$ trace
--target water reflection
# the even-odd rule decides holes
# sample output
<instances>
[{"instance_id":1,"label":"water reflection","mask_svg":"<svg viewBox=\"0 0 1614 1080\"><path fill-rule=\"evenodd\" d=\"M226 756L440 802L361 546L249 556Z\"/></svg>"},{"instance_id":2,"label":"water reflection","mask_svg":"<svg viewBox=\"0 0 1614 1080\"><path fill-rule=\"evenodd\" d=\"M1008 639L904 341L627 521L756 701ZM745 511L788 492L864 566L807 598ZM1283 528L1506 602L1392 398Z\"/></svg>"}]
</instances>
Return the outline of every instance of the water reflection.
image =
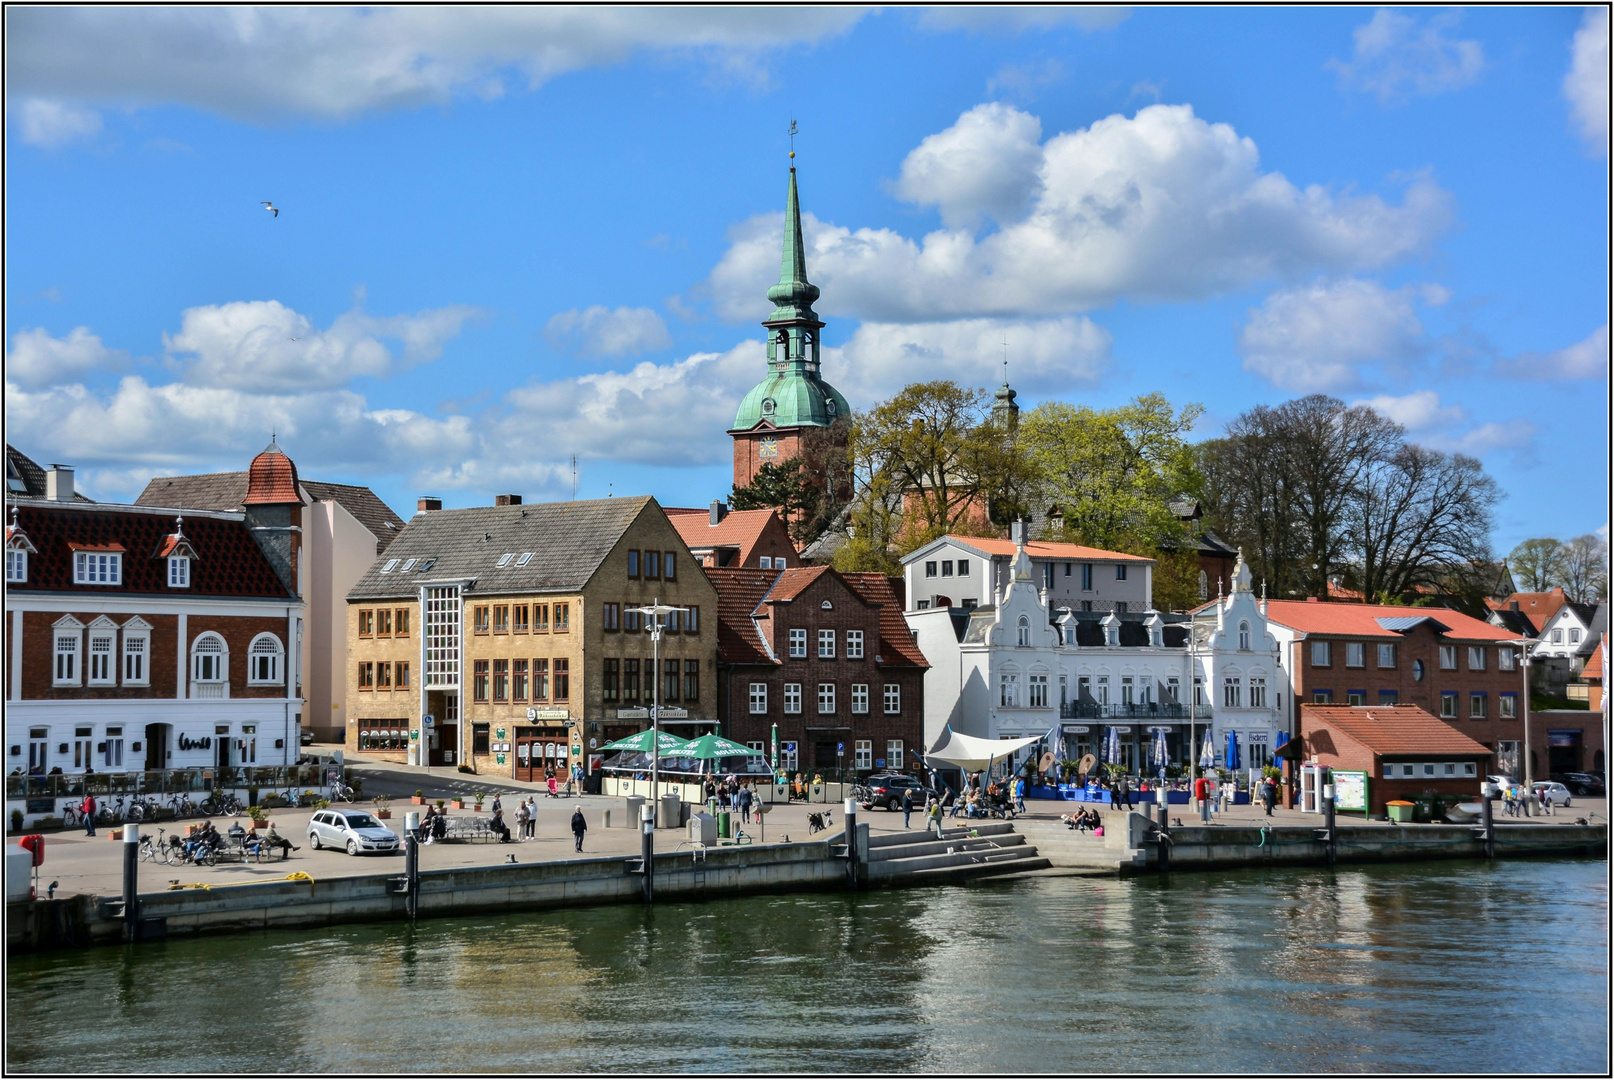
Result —
<instances>
[{"instance_id":1,"label":"water reflection","mask_svg":"<svg viewBox=\"0 0 1614 1080\"><path fill-rule=\"evenodd\" d=\"M1604 863L1524 862L1177 875L1167 880L1041 879L944 889L764 897L709 903L619 907L260 935L14 959L8 966L7 1047L12 1071L804 1071L1447 1071L1483 1061L1486 1071L1605 1071L1608 1030L1608 898ZM220 1040L218 1032L243 1030L254 1040Z\"/></svg>"}]
</instances>

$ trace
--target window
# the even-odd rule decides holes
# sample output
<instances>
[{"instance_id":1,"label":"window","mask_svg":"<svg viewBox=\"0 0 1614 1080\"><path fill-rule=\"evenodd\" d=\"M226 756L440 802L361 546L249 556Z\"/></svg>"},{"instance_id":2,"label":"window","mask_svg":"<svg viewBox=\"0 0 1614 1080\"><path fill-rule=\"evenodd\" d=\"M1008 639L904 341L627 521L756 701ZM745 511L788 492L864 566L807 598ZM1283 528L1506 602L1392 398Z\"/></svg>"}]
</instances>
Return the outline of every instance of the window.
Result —
<instances>
[{"instance_id":1,"label":"window","mask_svg":"<svg viewBox=\"0 0 1614 1080\"><path fill-rule=\"evenodd\" d=\"M1225 676L1224 681L1224 707L1233 708L1241 707L1242 703L1241 682L1238 676Z\"/></svg>"},{"instance_id":2,"label":"window","mask_svg":"<svg viewBox=\"0 0 1614 1080\"><path fill-rule=\"evenodd\" d=\"M1063 576L1069 577L1072 576L1073 568L1073 563L1066 561L1068 562L1063 563Z\"/></svg>"},{"instance_id":3,"label":"window","mask_svg":"<svg viewBox=\"0 0 1614 1080\"><path fill-rule=\"evenodd\" d=\"M532 633L549 633L550 626L549 617L551 608L546 604L534 604L532 610Z\"/></svg>"},{"instance_id":4,"label":"window","mask_svg":"<svg viewBox=\"0 0 1614 1080\"><path fill-rule=\"evenodd\" d=\"M749 714L754 715L763 715L767 713L767 684L763 682L754 682L749 684Z\"/></svg>"},{"instance_id":5,"label":"window","mask_svg":"<svg viewBox=\"0 0 1614 1080\"><path fill-rule=\"evenodd\" d=\"M376 690L391 690L391 663L383 661L376 664Z\"/></svg>"},{"instance_id":6,"label":"window","mask_svg":"<svg viewBox=\"0 0 1614 1080\"><path fill-rule=\"evenodd\" d=\"M1116 565L1115 579L1118 581L1123 581L1127 580L1127 566L1123 564Z\"/></svg>"},{"instance_id":7,"label":"window","mask_svg":"<svg viewBox=\"0 0 1614 1080\"><path fill-rule=\"evenodd\" d=\"M558 603L553 606L554 616L553 627L554 633L569 633L569 604Z\"/></svg>"},{"instance_id":8,"label":"window","mask_svg":"<svg viewBox=\"0 0 1614 1080\"><path fill-rule=\"evenodd\" d=\"M952 560L941 560L941 576L945 578L953 576L954 570L954 566Z\"/></svg>"},{"instance_id":9,"label":"window","mask_svg":"<svg viewBox=\"0 0 1614 1080\"><path fill-rule=\"evenodd\" d=\"M280 639L273 634L263 633L254 638L248 649L248 683L260 685L279 685L284 681L282 673L282 660L284 652Z\"/></svg>"},{"instance_id":10,"label":"window","mask_svg":"<svg viewBox=\"0 0 1614 1080\"><path fill-rule=\"evenodd\" d=\"M819 683L818 688L818 715L833 715L836 710L836 688L834 683Z\"/></svg>"},{"instance_id":11,"label":"window","mask_svg":"<svg viewBox=\"0 0 1614 1080\"><path fill-rule=\"evenodd\" d=\"M1054 586L1054 575L1055 571L1054 564L1046 562L1043 566L1044 587L1049 590L1052 590Z\"/></svg>"},{"instance_id":12,"label":"window","mask_svg":"<svg viewBox=\"0 0 1614 1080\"><path fill-rule=\"evenodd\" d=\"M676 580L675 563L675 552L663 552L662 574L664 580L671 581Z\"/></svg>"},{"instance_id":13,"label":"window","mask_svg":"<svg viewBox=\"0 0 1614 1080\"><path fill-rule=\"evenodd\" d=\"M1238 648L1242 651L1249 651L1251 648L1251 637L1250 626L1247 621L1241 621L1238 630Z\"/></svg>"},{"instance_id":14,"label":"window","mask_svg":"<svg viewBox=\"0 0 1614 1080\"><path fill-rule=\"evenodd\" d=\"M603 631L617 631L620 627L620 604L612 602L603 603L602 626Z\"/></svg>"},{"instance_id":15,"label":"window","mask_svg":"<svg viewBox=\"0 0 1614 1080\"><path fill-rule=\"evenodd\" d=\"M375 631L377 637L392 637L392 609L379 609L376 613Z\"/></svg>"},{"instance_id":16,"label":"window","mask_svg":"<svg viewBox=\"0 0 1614 1080\"><path fill-rule=\"evenodd\" d=\"M1499 698L1499 719L1513 719L1517 717L1517 695L1513 693L1502 693Z\"/></svg>"},{"instance_id":17,"label":"window","mask_svg":"<svg viewBox=\"0 0 1614 1080\"><path fill-rule=\"evenodd\" d=\"M359 662L357 666L357 688L362 691L374 689L374 662Z\"/></svg>"},{"instance_id":18,"label":"window","mask_svg":"<svg viewBox=\"0 0 1614 1080\"><path fill-rule=\"evenodd\" d=\"M197 638L193 645L192 668L192 677L194 682L215 685L224 683L227 677L227 650L223 639L215 633L205 633ZM209 696L205 693L197 696Z\"/></svg>"},{"instance_id":19,"label":"window","mask_svg":"<svg viewBox=\"0 0 1614 1080\"><path fill-rule=\"evenodd\" d=\"M1313 667L1331 667L1330 641L1313 641L1311 650Z\"/></svg>"},{"instance_id":20,"label":"window","mask_svg":"<svg viewBox=\"0 0 1614 1080\"><path fill-rule=\"evenodd\" d=\"M1267 693L1266 678L1262 676L1251 676L1249 686L1251 708L1267 708Z\"/></svg>"},{"instance_id":21,"label":"window","mask_svg":"<svg viewBox=\"0 0 1614 1080\"><path fill-rule=\"evenodd\" d=\"M1166 687L1167 701L1170 703L1180 703L1180 681L1178 676L1171 676L1166 679Z\"/></svg>"},{"instance_id":22,"label":"window","mask_svg":"<svg viewBox=\"0 0 1614 1080\"><path fill-rule=\"evenodd\" d=\"M1366 705L1366 694L1365 690L1347 690L1347 705L1353 707L1360 707Z\"/></svg>"},{"instance_id":23,"label":"window","mask_svg":"<svg viewBox=\"0 0 1614 1080\"><path fill-rule=\"evenodd\" d=\"M700 661L696 659L687 659L684 663L684 699L689 702L698 702L700 694Z\"/></svg>"},{"instance_id":24,"label":"window","mask_svg":"<svg viewBox=\"0 0 1614 1080\"><path fill-rule=\"evenodd\" d=\"M513 633L520 634L528 634L530 625L529 620L530 615L528 605L522 604L513 606L511 628Z\"/></svg>"},{"instance_id":25,"label":"window","mask_svg":"<svg viewBox=\"0 0 1614 1080\"><path fill-rule=\"evenodd\" d=\"M473 723L472 728L472 754L485 755L489 753L490 741L490 725L483 723Z\"/></svg>"},{"instance_id":26,"label":"window","mask_svg":"<svg viewBox=\"0 0 1614 1080\"><path fill-rule=\"evenodd\" d=\"M624 605L623 613L623 629L628 632L639 632L642 624L642 613L634 607Z\"/></svg>"},{"instance_id":27,"label":"window","mask_svg":"<svg viewBox=\"0 0 1614 1080\"><path fill-rule=\"evenodd\" d=\"M851 690L851 710L854 715L863 715L869 713L869 688L867 683L853 683Z\"/></svg>"},{"instance_id":28,"label":"window","mask_svg":"<svg viewBox=\"0 0 1614 1080\"><path fill-rule=\"evenodd\" d=\"M1348 642L1346 646L1346 667L1351 668L1362 668L1365 664L1365 652L1364 645L1359 642Z\"/></svg>"},{"instance_id":29,"label":"window","mask_svg":"<svg viewBox=\"0 0 1614 1080\"><path fill-rule=\"evenodd\" d=\"M532 659L532 674L531 697L534 702L540 702L548 700L550 696L550 661L545 658ZM619 676L618 661L607 659L604 663L605 671L605 690L601 693L606 700L615 701L619 693Z\"/></svg>"},{"instance_id":30,"label":"window","mask_svg":"<svg viewBox=\"0 0 1614 1080\"><path fill-rule=\"evenodd\" d=\"M629 550L627 553L627 576L630 578L638 578L640 575L640 554L638 550Z\"/></svg>"},{"instance_id":31,"label":"window","mask_svg":"<svg viewBox=\"0 0 1614 1080\"><path fill-rule=\"evenodd\" d=\"M405 690L410 689L410 664L407 660L394 663L396 689Z\"/></svg>"},{"instance_id":32,"label":"window","mask_svg":"<svg viewBox=\"0 0 1614 1080\"><path fill-rule=\"evenodd\" d=\"M1470 696L1470 719L1484 719L1487 714L1487 705L1486 701L1487 695L1483 692L1473 692Z\"/></svg>"},{"instance_id":33,"label":"window","mask_svg":"<svg viewBox=\"0 0 1614 1080\"><path fill-rule=\"evenodd\" d=\"M145 632L131 632L126 625L124 630L123 649L123 684L128 685L148 685L148 647L149 637Z\"/></svg>"},{"instance_id":34,"label":"window","mask_svg":"<svg viewBox=\"0 0 1614 1080\"><path fill-rule=\"evenodd\" d=\"M858 630L848 630L846 641L846 657L850 659L859 660L864 658L864 631Z\"/></svg>"},{"instance_id":35,"label":"window","mask_svg":"<svg viewBox=\"0 0 1614 1080\"><path fill-rule=\"evenodd\" d=\"M664 661L662 700L670 702L676 702L680 699L681 677L681 662L676 659L669 659Z\"/></svg>"},{"instance_id":36,"label":"window","mask_svg":"<svg viewBox=\"0 0 1614 1080\"><path fill-rule=\"evenodd\" d=\"M107 737L103 747L103 767L108 769L122 768L124 747L123 730L122 726L108 726L106 733Z\"/></svg>"},{"instance_id":37,"label":"window","mask_svg":"<svg viewBox=\"0 0 1614 1080\"><path fill-rule=\"evenodd\" d=\"M818 646L817 655L819 659L833 659L836 653L835 644L835 631L831 629L819 629L818 634Z\"/></svg>"},{"instance_id":38,"label":"window","mask_svg":"<svg viewBox=\"0 0 1614 1080\"><path fill-rule=\"evenodd\" d=\"M528 682L528 662L525 658L512 661L511 674L511 701L516 702L523 702L527 700Z\"/></svg>"},{"instance_id":39,"label":"window","mask_svg":"<svg viewBox=\"0 0 1614 1080\"><path fill-rule=\"evenodd\" d=\"M502 568L508 565L514 557L514 552L510 553L503 553L496 562L496 567Z\"/></svg>"},{"instance_id":40,"label":"window","mask_svg":"<svg viewBox=\"0 0 1614 1080\"><path fill-rule=\"evenodd\" d=\"M1198 596L1201 601L1209 599L1208 588L1208 574L1203 570L1199 572L1198 581Z\"/></svg>"},{"instance_id":41,"label":"window","mask_svg":"<svg viewBox=\"0 0 1614 1080\"><path fill-rule=\"evenodd\" d=\"M969 559L957 559L956 564L957 576L967 576L969 571L968 567L969 563Z\"/></svg>"},{"instance_id":42,"label":"window","mask_svg":"<svg viewBox=\"0 0 1614 1080\"><path fill-rule=\"evenodd\" d=\"M1083 563L1081 571L1081 589L1084 591L1091 591L1093 586L1093 564L1089 563Z\"/></svg>"},{"instance_id":43,"label":"window","mask_svg":"<svg viewBox=\"0 0 1614 1080\"><path fill-rule=\"evenodd\" d=\"M644 563L643 570L643 576L647 579L656 579L661 577L660 560L660 553L656 551L644 551L643 556Z\"/></svg>"},{"instance_id":44,"label":"window","mask_svg":"<svg viewBox=\"0 0 1614 1080\"><path fill-rule=\"evenodd\" d=\"M1034 708L1046 708L1048 703L1048 678L1046 674L1030 674L1028 678L1028 706ZM1130 680L1128 682L1130 688Z\"/></svg>"},{"instance_id":45,"label":"window","mask_svg":"<svg viewBox=\"0 0 1614 1080\"><path fill-rule=\"evenodd\" d=\"M901 712L901 691L900 684L886 683L884 687L883 700L884 713L888 715L895 715Z\"/></svg>"},{"instance_id":46,"label":"window","mask_svg":"<svg viewBox=\"0 0 1614 1080\"><path fill-rule=\"evenodd\" d=\"M639 659L626 659L623 663L623 699L630 702L639 700Z\"/></svg>"},{"instance_id":47,"label":"window","mask_svg":"<svg viewBox=\"0 0 1614 1080\"><path fill-rule=\"evenodd\" d=\"M1457 670L1457 646L1443 645L1439 647L1439 662L1442 670Z\"/></svg>"},{"instance_id":48,"label":"window","mask_svg":"<svg viewBox=\"0 0 1614 1080\"><path fill-rule=\"evenodd\" d=\"M1551 631L1551 644L1561 644L1563 641L1563 632L1561 628L1558 628Z\"/></svg>"},{"instance_id":49,"label":"window","mask_svg":"<svg viewBox=\"0 0 1614 1080\"><path fill-rule=\"evenodd\" d=\"M553 661L553 689L552 700L557 703L569 701L569 658L558 658Z\"/></svg>"},{"instance_id":50,"label":"window","mask_svg":"<svg viewBox=\"0 0 1614 1080\"><path fill-rule=\"evenodd\" d=\"M887 740L886 763L887 769L899 770L904 767L904 745L902 740Z\"/></svg>"},{"instance_id":51,"label":"window","mask_svg":"<svg viewBox=\"0 0 1614 1080\"><path fill-rule=\"evenodd\" d=\"M1485 651L1483 647L1479 646L1470 646L1468 649L1468 670L1477 671L1485 670Z\"/></svg>"},{"instance_id":52,"label":"window","mask_svg":"<svg viewBox=\"0 0 1614 1080\"><path fill-rule=\"evenodd\" d=\"M499 702L505 702L509 700L509 661L505 659L494 659L492 663L492 700Z\"/></svg>"},{"instance_id":53,"label":"window","mask_svg":"<svg viewBox=\"0 0 1614 1080\"><path fill-rule=\"evenodd\" d=\"M1378 703L1381 707L1391 707L1397 704L1398 700L1398 691L1392 690L1380 689L1378 693L1379 700Z\"/></svg>"},{"instance_id":54,"label":"window","mask_svg":"<svg viewBox=\"0 0 1614 1080\"><path fill-rule=\"evenodd\" d=\"M1209 705L1206 694L1206 689L1203 676L1195 675L1193 678L1193 705L1197 707Z\"/></svg>"},{"instance_id":55,"label":"window","mask_svg":"<svg viewBox=\"0 0 1614 1080\"><path fill-rule=\"evenodd\" d=\"M533 552L523 552L516 560L517 567L523 567L529 564L534 554Z\"/></svg>"},{"instance_id":56,"label":"window","mask_svg":"<svg viewBox=\"0 0 1614 1080\"><path fill-rule=\"evenodd\" d=\"M1570 628L1568 632L1568 641L1572 644L1578 644L1581 640L1581 630L1578 628Z\"/></svg>"},{"instance_id":57,"label":"window","mask_svg":"<svg viewBox=\"0 0 1614 1080\"><path fill-rule=\"evenodd\" d=\"M759 567L765 569L771 569L773 561L771 556L759 556Z\"/></svg>"},{"instance_id":58,"label":"window","mask_svg":"<svg viewBox=\"0 0 1614 1080\"><path fill-rule=\"evenodd\" d=\"M1498 669L1504 671L1511 671L1515 670L1515 651L1509 648L1498 648Z\"/></svg>"},{"instance_id":59,"label":"window","mask_svg":"<svg viewBox=\"0 0 1614 1080\"><path fill-rule=\"evenodd\" d=\"M461 654L462 650L463 611L459 586L426 586L423 607L425 687L444 687L460 691L462 684ZM447 700L458 703L460 693L454 693Z\"/></svg>"},{"instance_id":60,"label":"window","mask_svg":"<svg viewBox=\"0 0 1614 1080\"><path fill-rule=\"evenodd\" d=\"M1332 701L1332 694L1331 690L1313 690L1312 701L1315 704L1330 704Z\"/></svg>"},{"instance_id":61,"label":"window","mask_svg":"<svg viewBox=\"0 0 1614 1080\"><path fill-rule=\"evenodd\" d=\"M490 628L489 607L485 605L478 605L473 608L473 633L478 634L487 634Z\"/></svg>"},{"instance_id":62,"label":"window","mask_svg":"<svg viewBox=\"0 0 1614 1080\"><path fill-rule=\"evenodd\" d=\"M5 556L5 580L9 583L25 583L27 579L27 550L20 547L11 547L7 546Z\"/></svg>"},{"instance_id":63,"label":"window","mask_svg":"<svg viewBox=\"0 0 1614 1080\"><path fill-rule=\"evenodd\" d=\"M1000 707L1013 708L1019 706L1019 693L1018 674L1006 672L1000 674Z\"/></svg>"},{"instance_id":64,"label":"window","mask_svg":"<svg viewBox=\"0 0 1614 1080\"><path fill-rule=\"evenodd\" d=\"M493 620L492 631L497 634L507 634L509 630L509 605L494 605L493 610Z\"/></svg>"},{"instance_id":65,"label":"window","mask_svg":"<svg viewBox=\"0 0 1614 1080\"><path fill-rule=\"evenodd\" d=\"M473 664L473 701L486 702L489 698L489 670L490 664L488 660L475 660Z\"/></svg>"},{"instance_id":66,"label":"window","mask_svg":"<svg viewBox=\"0 0 1614 1080\"><path fill-rule=\"evenodd\" d=\"M407 572L415 566L418 560L414 557L410 557L403 562L400 572Z\"/></svg>"},{"instance_id":67,"label":"window","mask_svg":"<svg viewBox=\"0 0 1614 1080\"><path fill-rule=\"evenodd\" d=\"M789 634L789 658L805 658L807 653L807 633L805 629L790 629Z\"/></svg>"},{"instance_id":68,"label":"window","mask_svg":"<svg viewBox=\"0 0 1614 1080\"><path fill-rule=\"evenodd\" d=\"M938 563L935 561L926 561L925 564L924 576L927 578L934 578L938 576Z\"/></svg>"},{"instance_id":69,"label":"window","mask_svg":"<svg viewBox=\"0 0 1614 1080\"><path fill-rule=\"evenodd\" d=\"M408 637L410 633L410 610L406 608L399 608L394 611L394 637Z\"/></svg>"},{"instance_id":70,"label":"window","mask_svg":"<svg viewBox=\"0 0 1614 1080\"><path fill-rule=\"evenodd\" d=\"M793 715L800 714L802 710L802 685L798 683L785 683L783 687L783 713Z\"/></svg>"},{"instance_id":71,"label":"window","mask_svg":"<svg viewBox=\"0 0 1614 1080\"><path fill-rule=\"evenodd\" d=\"M358 613L358 637L373 637L374 627L374 611L367 609L360 609Z\"/></svg>"},{"instance_id":72,"label":"window","mask_svg":"<svg viewBox=\"0 0 1614 1080\"><path fill-rule=\"evenodd\" d=\"M190 558L183 556L169 556L168 561L168 586L172 588L188 588L190 584Z\"/></svg>"},{"instance_id":73,"label":"window","mask_svg":"<svg viewBox=\"0 0 1614 1080\"><path fill-rule=\"evenodd\" d=\"M860 770L873 769L873 761L872 740L856 740L854 744L854 767Z\"/></svg>"},{"instance_id":74,"label":"window","mask_svg":"<svg viewBox=\"0 0 1614 1080\"><path fill-rule=\"evenodd\" d=\"M1392 669L1396 667L1396 646L1392 643L1377 645L1377 666L1381 669Z\"/></svg>"},{"instance_id":75,"label":"window","mask_svg":"<svg viewBox=\"0 0 1614 1080\"><path fill-rule=\"evenodd\" d=\"M1441 709L1440 714L1442 718L1455 719L1458 714L1458 694L1454 692L1442 692L1441 697Z\"/></svg>"},{"instance_id":76,"label":"window","mask_svg":"<svg viewBox=\"0 0 1614 1080\"><path fill-rule=\"evenodd\" d=\"M1017 629L1017 645L1023 647L1029 647L1031 644L1031 632L1029 618L1022 616L1018 618Z\"/></svg>"},{"instance_id":77,"label":"window","mask_svg":"<svg viewBox=\"0 0 1614 1080\"><path fill-rule=\"evenodd\" d=\"M117 585L121 584L121 553L107 553L81 551L75 552L74 571L74 584L92 584Z\"/></svg>"}]
</instances>

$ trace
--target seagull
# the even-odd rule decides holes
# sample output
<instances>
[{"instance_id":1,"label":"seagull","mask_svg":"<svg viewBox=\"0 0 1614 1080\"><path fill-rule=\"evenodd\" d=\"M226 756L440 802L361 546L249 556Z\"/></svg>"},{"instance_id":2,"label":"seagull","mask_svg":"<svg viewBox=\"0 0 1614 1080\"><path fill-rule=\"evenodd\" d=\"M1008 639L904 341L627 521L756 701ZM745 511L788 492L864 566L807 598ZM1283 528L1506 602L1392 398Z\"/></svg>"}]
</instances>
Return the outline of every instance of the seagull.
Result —
<instances>
[{"instance_id":1,"label":"seagull","mask_svg":"<svg viewBox=\"0 0 1614 1080\"><path fill-rule=\"evenodd\" d=\"M278 218L279 208L274 207L270 201L262 201L262 203L267 209L273 213L276 218Z\"/></svg>"}]
</instances>

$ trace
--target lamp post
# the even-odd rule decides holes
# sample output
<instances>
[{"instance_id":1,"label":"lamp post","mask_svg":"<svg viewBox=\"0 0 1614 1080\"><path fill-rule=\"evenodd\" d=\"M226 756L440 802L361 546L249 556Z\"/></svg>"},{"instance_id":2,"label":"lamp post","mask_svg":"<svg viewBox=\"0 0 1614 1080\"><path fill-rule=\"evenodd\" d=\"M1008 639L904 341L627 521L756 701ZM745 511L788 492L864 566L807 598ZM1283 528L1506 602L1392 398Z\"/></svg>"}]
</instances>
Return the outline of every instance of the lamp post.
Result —
<instances>
[{"instance_id":1,"label":"lamp post","mask_svg":"<svg viewBox=\"0 0 1614 1080\"><path fill-rule=\"evenodd\" d=\"M1521 638L1511 643L1520 646L1521 658L1523 713L1523 724L1524 730L1522 767L1524 774L1524 785L1527 796L1533 795L1533 771L1531 757L1530 734L1530 679L1529 674L1532 646L1540 643L1534 640Z\"/></svg>"},{"instance_id":2,"label":"lamp post","mask_svg":"<svg viewBox=\"0 0 1614 1080\"><path fill-rule=\"evenodd\" d=\"M653 684L653 704L651 709L652 729L652 778L651 807L658 807L659 775L659 713L661 674L659 658L659 644L663 631L662 615L687 610L681 607L659 604L659 596L651 605L630 609L645 615L650 621L649 626L653 649L653 667L651 673Z\"/></svg>"}]
</instances>

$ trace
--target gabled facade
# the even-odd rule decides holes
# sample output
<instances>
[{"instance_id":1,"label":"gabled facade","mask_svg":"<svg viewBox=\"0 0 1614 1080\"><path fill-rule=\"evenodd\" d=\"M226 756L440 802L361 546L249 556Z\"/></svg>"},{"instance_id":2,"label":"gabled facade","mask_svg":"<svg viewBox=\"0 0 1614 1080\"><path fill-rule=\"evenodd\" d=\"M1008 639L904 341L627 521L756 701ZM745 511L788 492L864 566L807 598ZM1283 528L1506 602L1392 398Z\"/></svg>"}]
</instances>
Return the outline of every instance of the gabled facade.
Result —
<instances>
[{"instance_id":1,"label":"gabled facade","mask_svg":"<svg viewBox=\"0 0 1614 1080\"><path fill-rule=\"evenodd\" d=\"M791 540L784 521L777 511L770 509L735 511L715 500L708 509L682 508L664 508L667 515L699 563L707 568L739 568L784 569L800 565L802 561Z\"/></svg>"},{"instance_id":2,"label":"gabled facade","mask_svg":"<svg viewBox=\"0 0 1614 1080\"><path fill-rule=\"evenodd\" d=\"M1052 607L1069 607L1076 612L1142 612L1150 607L1153 559L1072 544L1025 540L1025 523L1015 523L1012 540L945 535L902 558L908 610L919 611L937 608L991 606L994 597L1011 581L1011 565L1022 547L1031 562L1034 586L1047 592Z\"/></svg>"}]
</instances>

